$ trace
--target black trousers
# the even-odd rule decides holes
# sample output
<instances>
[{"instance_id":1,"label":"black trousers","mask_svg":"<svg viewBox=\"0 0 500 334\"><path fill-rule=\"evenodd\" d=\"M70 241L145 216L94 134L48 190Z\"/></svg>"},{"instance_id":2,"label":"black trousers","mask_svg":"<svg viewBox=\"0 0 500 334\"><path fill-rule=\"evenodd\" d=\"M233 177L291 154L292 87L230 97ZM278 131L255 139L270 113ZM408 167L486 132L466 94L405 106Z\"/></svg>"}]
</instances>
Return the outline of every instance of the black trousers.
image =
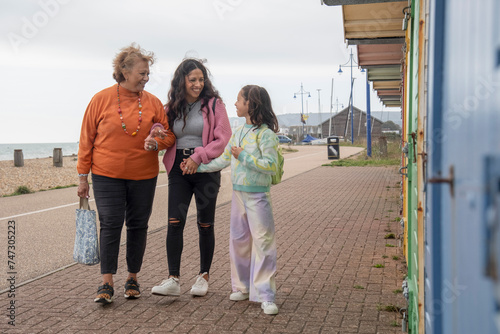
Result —
<instances>
[{"instance_id":1,"label":"black trousers","mask_svg":"<svg viewBox=\"0 0 500 334\"><path fill-rule=\"evenodd\" d=\"M101 274L116 274L118 262L121 232L125 221L127 229L126 257L128 273L136 273L140 271L146 246L148 223L151 214L157 178L137 181L113 178L92 174L93 188L100 224L100 242Z\"/></svg>"},{"instance_id":2,"label":"black trousers","mask_svg":"<svg viewBox=\"0 0 500 334\"><path fill-rule=\"evenodd\" d=\"M169 218L166 245L169 270L169 275L180 276L180 272L181 256L183 248L183 234L188 210L193 194L195 198L197 210L197 221L199 236L200 262L200 273L210 272L215 246L214 224L216 203L220 185L220 172L208 173L197 173L190 175L183 175L179 165L189 155L184 155L181 150L177 150L176 159L174 165L169 174L168 216Z\"/></svg>"}]
</instances>

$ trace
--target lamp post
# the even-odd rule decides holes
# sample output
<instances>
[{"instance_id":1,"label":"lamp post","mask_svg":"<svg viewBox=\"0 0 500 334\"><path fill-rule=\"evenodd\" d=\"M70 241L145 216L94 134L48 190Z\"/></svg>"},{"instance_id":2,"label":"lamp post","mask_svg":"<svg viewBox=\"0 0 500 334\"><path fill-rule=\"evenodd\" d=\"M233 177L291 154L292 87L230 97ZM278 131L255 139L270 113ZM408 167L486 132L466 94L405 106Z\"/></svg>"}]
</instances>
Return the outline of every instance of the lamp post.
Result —
<instances>
[{"instance_id":1,"label":"lamp post","mask_svg":"<svg viewBox=\"0 0 500 334\"><path fill-rule=\"evenodd\" d=\"M366 101L367 107L366 105L367 113L367 156L370 157L372 156L372 149L371 128L371 114L370 93L370 85L368 79L368 72L366 72Z\"/></svg>"},{"instance_id":2,"label":"lamp post","mask_svg":"<svg viewBox=\"0 0 500 334\"><path fill-rule=\"evenodd\" d=\"M331 126L332 121L332 117L333 99L333 94L334 82L334 78L332 78L331 91L330 107L330 111L329 128L329 132L328 136L330 137L331 136L332 124Z\"/></svg>"},{"instance_id":3,"label":"lamp post","mask_svg":"<svg viewBox=\"0 0 500 334\"><path fill-rule=\"evenodd\" d=\"M350 92L349 105L351 120L351 142L352 144L354 140L353 123L353 84L354 80L352 74L353 61L357 64L354 60L353 57L353 53L351 48L351 51L349 59L345 64L343 64L339 65L339 69L338 71L339 75L343 73L342 68L343 67L350 67Z\"/></svg>"},{"instance_id":4,"label":"lamp post","mask_svg":"<svg viewBox=\"0 0 500 334\"><path fill-rule=\"evenodd\" d=\"M296 98L296 95L299 94L301 95L301 103L302 107L301 112L302 132L303 137L304 135L304 124L305 126L304 112L303 95L306 94L309 96L307 97L311 97L310 92L308 92L304 91L302 82L301 84L301 88L299 92L294 93L294 98Z\"/></svg>"},{"instance_id":5,"label":"lamp post","mask_svg":"<svg viewBox=\"0 0 500 334\"><path fill-rule=\"evenodd\" d=\"M318 106L319 118L320 130L321 128L320 132L320 136L318 137L322 138L323 137L322 134L322 127L321 110L320 97L320 93L321 89L317 89L318 93Z\"/></svg>"}]
</instances>

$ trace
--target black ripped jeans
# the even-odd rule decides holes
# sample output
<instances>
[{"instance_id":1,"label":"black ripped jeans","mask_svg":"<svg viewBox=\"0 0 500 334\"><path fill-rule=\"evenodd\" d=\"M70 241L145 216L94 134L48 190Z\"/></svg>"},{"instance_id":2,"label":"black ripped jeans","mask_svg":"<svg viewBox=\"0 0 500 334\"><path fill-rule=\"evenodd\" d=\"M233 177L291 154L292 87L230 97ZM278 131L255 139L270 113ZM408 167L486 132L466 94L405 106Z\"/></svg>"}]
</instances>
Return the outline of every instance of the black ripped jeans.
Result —
<instances>
[{"instance_id":1,"label":"black ripped jeans","mask_svg":"<svg viewBox=\"0 0 500 334\"><path fill-rule=\"evenodd\" d=\"M180 276L180 270L181 256L183 248L183 234L188 210L193 194L195 198L197 210L197 221L199 236L200 262L200 274L205 272L209 273L212 262L215 246L214 222L217 197L220 186L220 172L208 173L197 173L190 175L183 175L180 166L181 161L190 155L184 155L178 150L176 156L175 163L168 176L169 184L168 207L168 229L166 241L167 254L169 270L169 274L173 276Z\"/></svg>"}]
</instances>

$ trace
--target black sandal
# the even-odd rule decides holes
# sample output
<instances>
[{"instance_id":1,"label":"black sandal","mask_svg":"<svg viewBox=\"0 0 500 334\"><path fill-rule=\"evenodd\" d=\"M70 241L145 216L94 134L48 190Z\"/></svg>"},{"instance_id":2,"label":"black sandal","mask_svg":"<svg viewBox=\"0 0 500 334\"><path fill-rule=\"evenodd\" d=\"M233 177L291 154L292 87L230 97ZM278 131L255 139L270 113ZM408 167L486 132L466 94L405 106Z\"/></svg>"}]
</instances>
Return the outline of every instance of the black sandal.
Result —
<instances>
[{"instance_id":1,"label":"black sandal","mask_svg":"<svg viewBox=\"0 0 500 334\"><path fill-rule=\"evenodd\" d=\"M112 302L113 300L114 291L113 287L108 284L110 283L106 283L103 285L98 287L97 296L94 300L95 302L104 304L108 304ZM105 297L109 296L108 297L108 298Z\"/></svg>"},{"instance_id":2,"label":"black sandal","mask_svg":"<svg viewBox=\"0 0 500 334\"><path fill-rule=\"evenodd\" d=\"M137 281L133 278L132 277L128 279L125 284L124 297L128 299L135 299L140 297L141 295L139 288L140 286ZM139 293L135 294L127 294L128 289L129 290L137 291Z\"/></svg>"}]
</instances>

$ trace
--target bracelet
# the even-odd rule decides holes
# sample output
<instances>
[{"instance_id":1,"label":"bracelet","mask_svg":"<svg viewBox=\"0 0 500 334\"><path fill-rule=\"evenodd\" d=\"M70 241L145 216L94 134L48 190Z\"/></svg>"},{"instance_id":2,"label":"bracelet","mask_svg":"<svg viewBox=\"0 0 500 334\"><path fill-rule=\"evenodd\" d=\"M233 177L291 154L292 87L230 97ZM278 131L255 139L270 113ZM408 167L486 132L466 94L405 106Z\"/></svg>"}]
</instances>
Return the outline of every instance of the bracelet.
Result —
<instances>
[{"instance_id":1,"label":"bracelet","mask_svg":"<svg viewBox=\"0 0 500 334\"><path fill-rule=\"evenodd\" d=\"M86 177L89 175L87 174L78 174L78 177Z\"/></svg>"}]
</instances>

